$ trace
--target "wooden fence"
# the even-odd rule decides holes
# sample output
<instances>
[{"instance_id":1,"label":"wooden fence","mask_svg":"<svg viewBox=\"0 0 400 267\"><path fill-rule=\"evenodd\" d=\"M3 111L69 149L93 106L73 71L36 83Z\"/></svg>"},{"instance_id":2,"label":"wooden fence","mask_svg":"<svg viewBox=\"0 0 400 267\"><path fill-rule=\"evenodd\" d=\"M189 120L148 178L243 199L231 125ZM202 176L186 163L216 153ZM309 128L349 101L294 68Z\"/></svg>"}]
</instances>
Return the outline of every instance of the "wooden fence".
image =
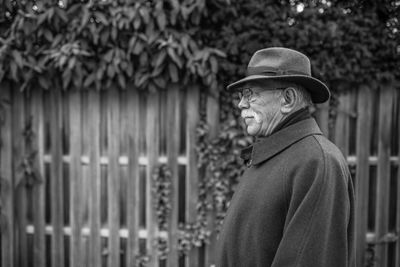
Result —
<instances>
[{"instance_id":1,"label":"wooden fence","mask_svg":"<svg viewBox=\"0 0 400 267\"><path fill-rule=\"evenodd\" d=\"M195 86L186 91L173 84L166 92L148 93L132 90L120 91L116 90L67 92L54 90L33 92L29 95L22 94L16 89L3 84L0 88L0 100L7 102L1 127L0 173L1 181L1 244L0 263L2 267L53 266L139 266L139 262L145 262L146 266L212 266L214 242L199 249L194 249L186 256L179 256L177 248L178 223L194 221L196 216L198 177L195 148L196 126L199 120L200 88ZM399 150L400 93L390 85L378 91L371 91L366 87L339 96L337 110L332 123L328 123L329 111L328 104L319 106L315 114L323 132L341 148L354 172L356 195L357 257L358 267L372 262L379 267L400 266L400 244L398 238L400 227L400 193ZM172 191L171 212L168 231L160 231L157 225L152 188L152 175L154 168L163 163L167 164L172 174ZM207 96L207 118L214 136L218 131L218 101L214 96ZM170 249L165 260L159 260L154 241L159 236L167 238Z\"/></svg>"}]
</instances>

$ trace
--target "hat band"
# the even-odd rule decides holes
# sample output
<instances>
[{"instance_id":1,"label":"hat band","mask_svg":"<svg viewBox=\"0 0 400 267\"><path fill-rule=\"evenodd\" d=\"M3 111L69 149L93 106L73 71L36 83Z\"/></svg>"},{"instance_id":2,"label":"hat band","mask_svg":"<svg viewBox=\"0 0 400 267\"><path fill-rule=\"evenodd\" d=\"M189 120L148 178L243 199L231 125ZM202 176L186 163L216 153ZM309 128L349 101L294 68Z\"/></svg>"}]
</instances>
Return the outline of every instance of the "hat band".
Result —
<instances>
[{"instance_id":1,"label":"hat band","mask_svg":"<svg viewBox=\"0 0 400 267\"><path fill-rule=\"evenodd\" d=\"M254 75L262 75L271 76L290 75L303 75L310 76L310 74L301 71L291 70L284 70L278 69L271 67L263 66L259 66L257 67L248 67L247 70L247 76Z\"/></svg>"}]
</instances>

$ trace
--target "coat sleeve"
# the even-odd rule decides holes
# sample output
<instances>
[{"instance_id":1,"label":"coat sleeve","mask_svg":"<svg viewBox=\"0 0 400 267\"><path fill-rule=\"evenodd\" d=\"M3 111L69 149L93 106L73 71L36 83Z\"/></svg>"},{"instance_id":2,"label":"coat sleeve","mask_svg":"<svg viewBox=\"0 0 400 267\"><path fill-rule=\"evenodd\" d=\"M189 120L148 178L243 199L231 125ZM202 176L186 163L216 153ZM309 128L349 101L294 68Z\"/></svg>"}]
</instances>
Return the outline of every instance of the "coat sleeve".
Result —
<instances>
[{"instance_id":1,"label":"coat sleeve","mask_svg":"<svg viewBox=\"0 0 400 267\"><path fill-rule=\"evenodd\" d=\"M354 197L351 179L348 169L342 158L324 154L321 158L312 159L307 162L302 161L296 168L287 173L287 214L282 238L273 261L272 267L335 267L339 266L344 267L350 266L353 246L353 223Z\"/></svg>"}]
</instances>

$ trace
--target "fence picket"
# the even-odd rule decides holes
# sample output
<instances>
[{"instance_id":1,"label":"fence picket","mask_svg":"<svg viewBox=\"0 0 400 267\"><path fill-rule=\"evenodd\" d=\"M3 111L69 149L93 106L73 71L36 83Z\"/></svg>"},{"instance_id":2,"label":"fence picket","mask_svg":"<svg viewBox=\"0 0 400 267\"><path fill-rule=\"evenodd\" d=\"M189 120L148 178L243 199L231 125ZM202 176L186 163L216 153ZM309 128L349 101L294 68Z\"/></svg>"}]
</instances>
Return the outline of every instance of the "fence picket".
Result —
<instances>
[{"instance_id":1,"label":"fence picket","mask_svg":"<svg viewBox=\"0 0 400 267\"><path fill-rule=\"evenodd\" d=\"M368 158L370 149L370 133L372 121L371 122L372 114L372 95L369 88L363 86L359 88L359 96L357 108L357 142L356 146L357 162L357 169L355 181L355 191L356 195L355 208L356 212L355 216L356 238L356 262L358 267L364 266L364 257L366 246L366 238L365 234L367 231L368 209L369 175L369 162Z\"/></svg>"},{"instance_id":2,"label":"fence picket","mask_svg":"<svg viewBox=\"0 0 400 267\"><path fill-rule=\"evenodd\" d=\"M158 266L158 260L157 251L154 247L154 243L157 236L157 221L155 216L153 199L152 194L153 181L152 176L154 169L158 164L159 148L159 93L147 93L146 132L146 148L148 159L148 163L146 171L146 217L147 239L146 246L147 254L150 256L148 264L150 267Z\"/></svg>"},{"instance_id":3,"label":"fence picket","mask_svg":"<svg viewBox=\"0 0 400 267\"><path fill-rule=\"evenodd\" d=\"M45 197L44 164L44 132L43 109L43 98L42 91L38 89L38 93L32 95L31 113L32 115L32 130L36 136L33 140L34 148L37 152L34 163L39 173L40 183L35 185L33 189L34 228L35 230L33 238L34 249L33 252L33 266L38 267L45 266L45 258L46 254L45 245Z\"/></svg>"},{"instance_id":4,"label":"fence picket","mask_svg":"<svg viewBox=\"0 0 400 267\"><path fill-rule=\"evenodd\" d=\"M16 105L11 100L11 92L9 85L3 83L1 86L1 97L0 101L2 101L4 116L3 120L0 125L1 142L0 149L0 173L1 195L0 200L2 209L0 215L2 220L4 220L4 224L1 228L1 266L15 266L15 255L16 253L15 248L16 242L14 232L15 223L14 210L14 198L15 200L14 191L14 181L12 172L13 160L13 136L12 125L12 105Z\"/></svg>"},{"instance_id":5,"label":"fence picket","mask_svg":"<svg viewBox=\"0 0 400 267\"><path fill-rule=\"evenodd\" d=\"M81 110L80 91L72 91L69 95L70 133L70 153L71 161L69 165L70 171L69 173L70 177L70 216L71 224L70 253L71 251L70 259L71 267L77 267L82 266L81 243L81 228L82 224L81 211L81 196L83 192L81 192L82 186L82 170L80 158L81 156Z\"/></svg>"},{"instance_id":6,"label":"fence picket","mask_svg":"<svg viewBox=\"0 0 400 267\"><path fill-rule=\"evenodd\" d=\"M350 109L350 99L351 95L348 91L340 94L339 99L339 104L337 108L337 113L335 129L334 141L345 157L347 157L349 148L349 117L351 112Z\"/></svg>"},{"instance_id":7,"label":"fence picket","mask_svg":"<svg viewBox=\"0 0 400 267\"><path fill-rule=\"evenodd\" d=\"M321 130L326 137L329 137L329 101L322 104L317 104L316 106L315 117L318 124Z\"/></svg>"},{"instance_id":8,"label":"fence picket","mask_svg":"<svg viewBox=\"0 0 400 267\"><path fill-rule=\"evenodd\" d=\"M119 238L120 218L119 200L120 186L120 181L119 164L118 160L119 156L119 139L120 135L119 126L119 99L118 90L114 89L115 90L109 90L108 99L108 153L109 157L108 176L108 222L110 231L108 257L108 267L120 266L120 242Z\"/></svg>"},{"instance_id":9,"label":"fence picket","mask_svg":"<svg viewBox=\"0 0 400 267\"><path fill-rule=\"evenodd\" d=\"M100 138L99 134L100 128L100 93L93 91L89 91L88 100L88 115L90 123L88 126L89 144L89 156L90 160L89 167L89 178L91 186L89 192L89 221L90 229L88 266L93 267L101 266L101 244L100 229L101 225L100 218L100 194L101 189L100 168Z\"/></svg>"},{"instance_id":10,"label":"fence picket","mask_svg":"<svg viewBox=\"0 0 400 267\"><path fill-rule=\"evenodd\" d=\"M199 118L199 88L197 85L187 89L187 99L186 136L186 147L188 162L186 170L186 218L188 222L192 223L196 221L197 215L198 189L198 172L195 147L196 145L196 129ZM189 253L188 266L193 267L199 266L199 248L193 247Z\"/></svg>"},{"instance_id":11,"label":"fence picket","mask_svg":"<svg viewBox=\"0 0 400 267\"><path fill-rule=\"evenodd\" d=\"M24 116L25 110L24 94L15 89L13 92L13 105L12 109L13 119L13 130L15 138L13 140L13 164L16 195L16 212L17 218L16 222L18 231L18 246L17 250L21 257L18 257L18 265L22 267L27 267L27 260L28 256L27 252L27 237L26 233L27 217L27 187L23 165L27 157L25 147L26 137L24 137L24 131L28 121Z\"/></svg>"},{"instance_id":12,"label":"fence picket","mask_svg":"<svg viewBox=\"0 0 400 267\"><path fill-rule=\"evenodd\" d=\"M63 229L64 217L63 212L64 208L63 201L63 187L62 180L63 182L62 161L62 138L61 140L62 132L61 95L60 90L56 89L50 91L50 126L51 152L52 162L50 168L50 184L51 190L50 194L52 199L51 204L51 219L53 228L51 248L51 260L52 266L57 266L64 267L64 250Z\"/></svg>"},{"instance_id":13,"label":"fence picket","mask_svg":"<svg viewBox=\"0 0 400 267\"><path fill-rule=\"evenodd\" d=\"M139 99L138 92L135 87L128 90L127 121L128 149L128 173L127 196L127 225L129 233L127 243L127 258L126 266L136 266L136 258L139 254L139 239L138 235L139 231L139 177L139 166L138 162L139 154Z\"/></svg>"},{"instance_id":14,"label":"fence picket","mask_svg":"<svg viewBox=\"0 0 400 267\"><path fill-rule=\"evenodd\" d=\"M173 267L178 265L178 253L177 248L178 240L177 236L178 228L179 196L178 192L179 184L178 161L177 161L179 149L180 131L179 126L180 119L179 88L177 84L172 84L168 90L167 101L167 111L168 116L167 129L167 136L168 140L167 145L167 151L168 165L172 174L172 188L171 211L169 226L169 246L171 250L168 256L167 266Z\"/></svg>"},{"instance_id":15,"label":"fence picket","mask_svg":"<svg viewBox=\"0 0 400 267\"><path fill-rule=\"evenodd\" d=\"M391 88L383 84L380 92L379 111L378 142L378 156L377 179L377 193L376 216L375 220L376 230L376 242L378 242L376 249L377 262L379 266L387 266L388 259L387 256L388 248L387 243L381 241L388 232L389 198L390 174L390 143L392 108L392 93Z\"/></svg>"},{"instance_id":16,"label":"fence picket","mask_svg":"<svg viewBox=\"0 0 400 267\"><path fill-rule=\"evenodd\" d=\"M219 118L219 96L217 91L212 94L207 95L207 121L209 128L209 138L213 138L217 137L218 132ZM215 252L216 235L213 231L215 222L215 214L211 212L208 218L208 226L212 234L211 233L210 239L210 243L206 245L205 262L206 266L208 267L214 264ZM205 175L211 175L210 173Z\"/></svg>"},{"instance_id":17,"label":"fence picket","mask_svg":"<svg viewBox=\"0 0 400 267\"><path fill-rule=\"evenodd\" d=\"M397 161L397 192L397 199L396 204L397 202L396 209L396 228L398 232L400 228L400 156L399 154ZM398 239L395 246L395 262L394 266L400 266L400 239ZM400 121L399 123L400 117L400 95L398 90L396 94L397 102L397 107L396 105L397 110L398 118L397 116L398 129L400 129ZM400 154L400 134L398 133L397 132L398 144L398 152L396 153Z\"/></svg>"}]
</instances>

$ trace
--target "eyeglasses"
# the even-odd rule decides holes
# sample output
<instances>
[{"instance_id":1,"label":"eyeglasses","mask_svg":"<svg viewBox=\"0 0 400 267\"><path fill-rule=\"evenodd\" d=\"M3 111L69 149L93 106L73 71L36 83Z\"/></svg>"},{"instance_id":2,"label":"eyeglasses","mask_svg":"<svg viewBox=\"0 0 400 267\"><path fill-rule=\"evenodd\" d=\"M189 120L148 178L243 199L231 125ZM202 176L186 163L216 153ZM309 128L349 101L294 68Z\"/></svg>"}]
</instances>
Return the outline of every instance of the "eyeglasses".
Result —
<instances>
[{"instance_id":1,"label":"eyeglasses","mask_svg":"<svg viewBox=\"0 0 400 267\"><path fill-rule=\"evenodd\" d=\"M255 101L257 99L256 96L258 96L260 92L256 92L254 92L252 88L243 88L243 89L237 92L237 100L240 102L243 98L248 102L250 103ZM261 91L261 92L264 91L278 90L282 90L286 88L287 87L279 87L277 88L265 89Z\"/></svg>"}]
</instances>

